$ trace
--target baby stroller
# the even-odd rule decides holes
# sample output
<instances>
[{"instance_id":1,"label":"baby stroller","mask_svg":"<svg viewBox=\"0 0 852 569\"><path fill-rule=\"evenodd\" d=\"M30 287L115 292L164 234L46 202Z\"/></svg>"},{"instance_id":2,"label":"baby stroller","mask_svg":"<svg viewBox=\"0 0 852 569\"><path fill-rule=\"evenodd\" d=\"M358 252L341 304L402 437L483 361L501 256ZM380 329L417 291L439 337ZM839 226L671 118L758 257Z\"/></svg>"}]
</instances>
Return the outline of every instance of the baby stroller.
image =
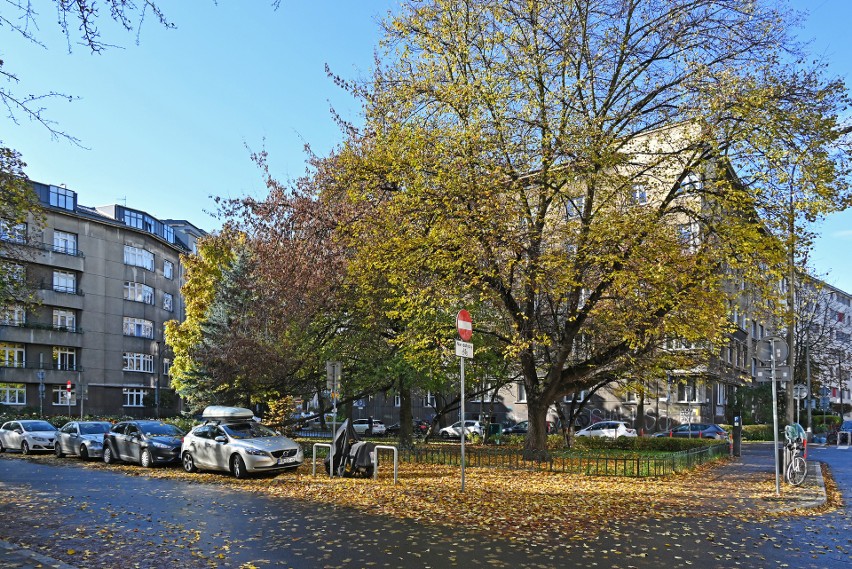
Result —
<instances>
[{"instance_id":1,"label":"baby stroller","mask_svg":"<svg viewBox=\"0 0 852 569\"><path fill-rule=\"evenodd\" d=\"M360 440L348 418L336 431L332 444L334 451L334 476L356 477L354 476L372 477L374 472L373 458L376 444ZM326 458L324 462L327 473L331 473L330 458Z\"/></svg>"}]
</instances>

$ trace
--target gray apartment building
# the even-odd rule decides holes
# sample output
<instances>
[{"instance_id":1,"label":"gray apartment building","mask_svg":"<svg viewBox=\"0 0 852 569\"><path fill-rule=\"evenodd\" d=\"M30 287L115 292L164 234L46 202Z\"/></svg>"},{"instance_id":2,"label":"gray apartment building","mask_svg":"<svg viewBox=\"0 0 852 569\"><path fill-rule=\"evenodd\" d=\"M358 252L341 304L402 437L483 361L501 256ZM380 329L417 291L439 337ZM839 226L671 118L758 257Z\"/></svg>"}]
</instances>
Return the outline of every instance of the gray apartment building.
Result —
<instances>
[{"instance_id":1,"label":"gray apartment building","mask_svg":"<svg viewBox=\"0 0 852 569\"><path fill-rule=\"evenodd\" d=\"M180 402L169 386L170 355L163 338L164 322L185 316L181 294L181 255L194 251L195 240L206 233L185 220L165 222L142 211L121 205L90 207L79 204L77 194L66 188L32 182L45 213L43 225L32 218L26 224L0 227L0 254L35 291L35 303L0 307L0 404L20 409L28 408L46 415L67 414L102 414L137 416L172 415L179 410Z\"/></svg>"}]
</instances>

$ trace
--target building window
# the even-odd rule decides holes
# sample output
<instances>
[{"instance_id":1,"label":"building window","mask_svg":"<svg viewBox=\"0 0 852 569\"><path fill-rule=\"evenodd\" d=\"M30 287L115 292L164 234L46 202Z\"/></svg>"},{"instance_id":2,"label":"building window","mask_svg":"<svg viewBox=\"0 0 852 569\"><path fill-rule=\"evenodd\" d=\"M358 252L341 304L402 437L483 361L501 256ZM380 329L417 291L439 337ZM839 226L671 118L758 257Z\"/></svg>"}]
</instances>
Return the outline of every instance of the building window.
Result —
<instances>
[{"instance_id":1,"label":"building window","mask_svg":"<svg viewBox=\"0 0 852 569\"><path fill-rule=\"evenodd\" d=\"M153 339L153 322L148 320L128 317L124 317L123 322L123 332L125 336L132 336Z\"/></svg>"},{"instance_id":2,"label":"building window","mask_svg":"<svg viewBox=\"0 0 852 569\"><path fill-rule=\"evenodd\" d=\"M635 184L632 189L632 194L631 198L633 203L639 205L644 205L648 203L647 191L644 185L640 184Z\"/></svg>"},{"instance_id":3,"label":"building window","mask_svg":"<svg viewBox=\"0 0 852 569\"><path fill-rule=\"evenodd\" d=\"M124 221L126 225L140 229L143 229L143 215L138 212L127 210L124 213Z\"/></svg>"},{"instance_id":4,"label":"building window","mask_svg":"<svg viewBox=\"0 0 852 569\"><path fill-rule=\"evenodd\" d=\"M525 387L525 383L519 382L515 385L517 385L517 403L526 403L527 399Z\"/></svg>"},{"instance_id":5,"label":"building window","mask_svg":"<svg viewBox=\"0 0 852 569\"><path fill-rule=\"evenodd\" d=\"M25 384L21 383L0 383L0 404L11 405L26 405L26 391Z\"/></svg>"},{"instance_id":6,"label":"building window","mask_svg":"<svg viewBox=\"0 0 852 569\"><path fill-rule=\"evenodd\" d=\"M577 396L576 402L581 402L585 400L588 394L586 390L581 390ZM570 403L574 400L575 394L571 393L563 397L563 403ZM522 389L524 393L524 398L521 402L526 402L525 391L525 387L523 383L519 383L520 389Z\"/></svg>"},{"instance_id":7,"label":"building window","mask_svg":"<svg viewBox=\"0 0 852 569\"><path fill-rule=\"evenodd\" d=\"M154 269L154 256L151 252L141 248L125 245L124 248L124 263L128 265L137 266L153 271Z\"/></svg>"},{"instance_id":8,"label":"building window","mask_svg":"<svg viewBox=\"0 0 852 569\"><path fill-rule=\"evenodd\" d=\"M727 401L727 393L726 386L720 382L717 386L717 399L716 403L718 406L722 406L726 405Z\"/></svg>"},{"instance_id":9,"label":"building window","mask_svg":"<svg viewBox=\"0 0 852 569\"><path fill-rule=\"evenodd\" d=\"M26 279L26 269L23 265L15 263L10 263L0 259L0 271L5 271L7 280L11 284L17 284L21 285L25 283Z\"/></svg>"},{"instance_id":10,"label":"building window","mask_svg":"<svg viewBox=\"0 0 852 569\"><path fill-rule=\"evenodd\" d=\"M168 279L174 279L174 264L168 260L164 260L163 271L164 277Z\"/></svg>"},{"instance_id":11,"label":"building window","mask_svg":"<svg viewBox=\"0 0 852 569\"><path fill-rule=\"evenodd\" d=\"M70 370L72 371L77 369L76 354L76 349L64 347L53 347L53 361L54 369L61 370Z\"/></svg>"},{"instance_id":12,"label":"building window","mask_svg":"<svg viewBox=\"0 0 852 569\"><path fill-rule=\"evenodd\" d=\"M436 404L435 403L435 396L431 392L427 392L427 394L423 397L422 401L423 407L431 408L435 408Z\"/></svg>"},{"instance_id":13,"label":"building window","mask_svg":"<svg viewBox=\"0 0 852 569\"><path fill-rule=\"evenodd\" d=\"M171 363L170 359L163 359L163 368L162 372L165 377L169 377L170 375L170 371Z\"/></svg>"},{"instance_id":14,"label":"building window","mask_svg":"<svg viewBox=\"0 0 852 569\"><path fill-rule=\"evenodd\" d=\"M168 293L163 293L163 309L169 312L173 312L173 296Z\"/></svg>"},{"instance_id":15,"label":"building window","mask_svg":"<svg viewBox=\"0 0 852 569\"><path fill-rule=\"evenodd\" d=\"M148 373L154 373L154 360L153 355L147 354L125 352L123 355L123 371L141 372Z\"/></svg>"},{"instance_id":16,"label":"building window","mask_svg":"<svg viewBox=\"0 0 852 569\"><path fill-rule=\"evenodd\" d=\"M53 290L57 292L72 294L76 294L76 277L75 273L62 271L53 271Z\"/></svg>"},{"instance_id":17,"label":"building window","mask_svg":"<svg viewBox=\"0 0 852 569\"><path fill-rule=\"evenodd\" d=\"M76 405L76 385L72 385L72 389L70 395L66 386L54 386L52 392L52 401L53 405Z\"/></svg>"},{"instance_id":18,"label":"building window","mask_svg":"<svg viewBox=\"0 0 852 569\"><path fill-rule=\"evenodd\" d=\"M4 309L0 309L0 325L15 326L21 326L25 324L26 317L26 313L24 308L20 306L11 306Z\"/></svg>"},{"instance_id":19,"label":"building window","mask_svg":"<svg viewBox=\"0 0 852 569\"><path fill-rule=\"evenodd\" d=\"M699 395L696 380L693 379L686 382L678 384L678 402L685 403L694 403L699 402Z\"/></svg>"},{"instance_id":20,"label":"building window","mask_svg":"<svg viewBox=\"0 0 852 569\"><path fill-rule=\"evenodd\" d=\"M0 220L0 240L17 243L25 243L27 231L27 223L10 224L8 221Z\"/></svg>"},{"instance_id":21,"label":"building window","mask_svg":"<svg viewBox=\"0 0 852 569\"><path fill-rule=\"evenodd\" d=\"M570 220L579 218L583 215L585 204L585 196L578 196L576 197L567 199L566 208L566 218Z\"/></svg>"},{"instance_id":22,"label":"building window","mask_svg":"<svg viewBox=\"0 0 852 569\"><path fill-rule=\"evenodd\" d=\"M20 344L4 343L0 343L0 367L13 367L22 368L26 366L26 362L24 346Z\"/></svg>"},{"instance_id":23,"label":"building window","mask_svg":"<svg viewBox=\"0 0 852 569\"><path fill-rule=\"evenodd\" d=\"M401 396L398 394L397 393L394 397L394 407L398 408L401 407Z\"/></svg>"},{"instance_id":24,"label":"building window","mask_svg":"<svg viewBox=\"0 0 852 569\"><path fill-rule=\"evenodd\" d=\"M69 310L53 309L53 326L55 329L72 332L76 331L76 315L74 311Z\"/></svg>"},{"instance_id":25,"label":"building window","mask_svg":"<svg viewBox=\"0 0 852 569\"><path fill-rule=\"evenodd\" d=\"M146 390L141 388L123 388L124 407L144 407L144 398L146 394Z\"/></svg>"},{"instance_id":26,"label":"building window","mask_svg":"<svg viewBox=\"0 0 852 569\"><path fill-rule=\"evenodd\" d=\"M61 231L54 231L54 239L53 243L54 251L71 255L77 255L77 235Z\"/></svg>"},{"instance_id":27,"label":"building window","mask_svg":"<svg viewBox=\"0 0 852 569\"><path fill-rule=\"evenodd\" d=\"M62 188L51 186L49 190L49 202L51 206L58 207L66 210L73 211L75 210L75 204L76 194L72 191Z\"/></svg>"},{"instance_id":28,"label":"building window","mask_svg":"<svg viewBox=\"0 0 852 569\"><path fill-rule=\"evenodd\" d=\"M154 305L154 289L151 287L141 283L126 281L124 284L124 299L135 302L140 302L145 304Z\"/></svg>"}]
</instances>

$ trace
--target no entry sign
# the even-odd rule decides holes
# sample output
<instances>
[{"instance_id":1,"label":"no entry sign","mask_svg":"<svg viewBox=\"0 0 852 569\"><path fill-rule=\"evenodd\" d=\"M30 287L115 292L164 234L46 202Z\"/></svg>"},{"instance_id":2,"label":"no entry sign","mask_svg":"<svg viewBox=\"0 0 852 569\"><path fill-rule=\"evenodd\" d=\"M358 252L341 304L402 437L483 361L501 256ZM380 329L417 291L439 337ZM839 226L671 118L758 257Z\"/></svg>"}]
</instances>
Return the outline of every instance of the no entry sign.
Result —
<instances>
[{"instance_id":1,"label":"no entry sign","mask_svg":"<svg viewBox=\"0 0 852 569\"><path fill-rule=\"evenodd\" d=\"M463 309L458 312L457 319L457 330L460 338L466 342L470 340L472 336L472 319L470 313L466 310Z\"/></svg>"}]
</instances>

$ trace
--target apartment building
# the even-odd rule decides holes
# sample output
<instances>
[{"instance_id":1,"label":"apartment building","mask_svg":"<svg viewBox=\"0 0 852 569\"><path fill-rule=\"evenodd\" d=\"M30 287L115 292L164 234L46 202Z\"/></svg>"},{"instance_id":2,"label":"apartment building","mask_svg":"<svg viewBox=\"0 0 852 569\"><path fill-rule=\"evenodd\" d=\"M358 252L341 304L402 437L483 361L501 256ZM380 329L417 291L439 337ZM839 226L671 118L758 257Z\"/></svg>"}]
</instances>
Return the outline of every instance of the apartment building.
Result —
<instances>
[{"instance_id":1,"label":"apartment building","mask_svg":"<svg viewBox=\"0 0 852 569\"><path fill-rule=\"evenodd\" d=\"M179 411L179 400L169 386L170 355L163 339L163 322L184 317L184 308L180 293L181 277L180 255L193 251L195 239L205 233L183 219L174 226L140 210L122 205L90 207L79 204L77 193L62 187L33 182L32 186L45 212L43 225L31 217L29 222L12 227L0 226L0 252L35 292L35 303L0 307L0 404L36 410L44 415L67 414L102 414L140 416L169 415Z\"/></svg>"}]
</instances>

